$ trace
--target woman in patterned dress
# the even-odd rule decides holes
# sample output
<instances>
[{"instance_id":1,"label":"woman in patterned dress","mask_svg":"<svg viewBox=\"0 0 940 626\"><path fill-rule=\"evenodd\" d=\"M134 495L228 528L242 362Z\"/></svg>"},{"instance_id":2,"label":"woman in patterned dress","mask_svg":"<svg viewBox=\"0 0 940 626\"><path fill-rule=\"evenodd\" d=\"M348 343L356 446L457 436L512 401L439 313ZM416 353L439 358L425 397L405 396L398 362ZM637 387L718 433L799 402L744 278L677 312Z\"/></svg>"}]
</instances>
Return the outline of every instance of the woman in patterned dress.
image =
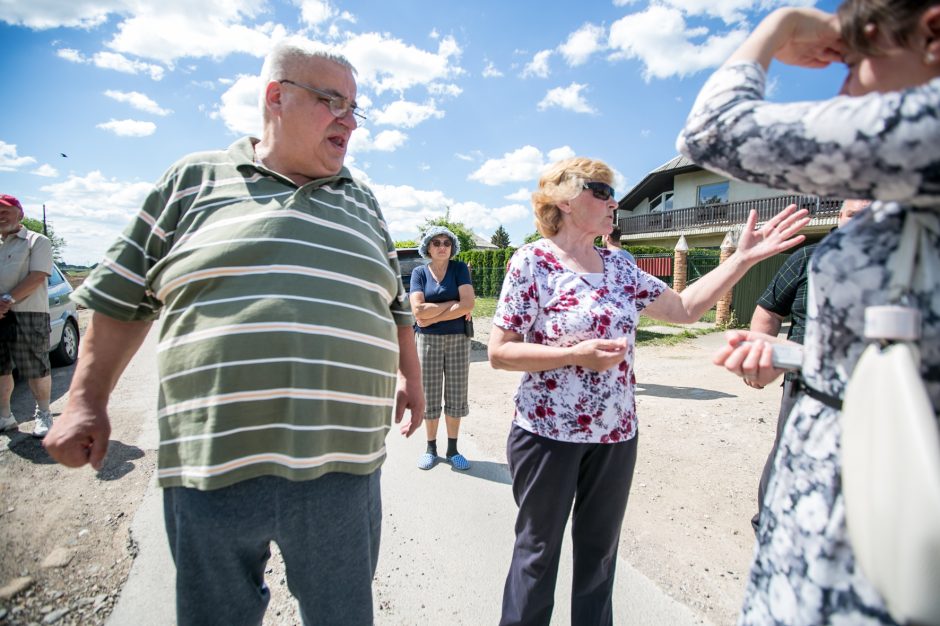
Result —
<instances>
[{"instance_id":1,"label":"woman in patterned dress","mask_svg":"<svg viewBox=\"0 0 940 626\"><path fill-rule=\"evenodd\" d=\"M618 541L636 459L637 429L634 400L634 340L639 311L663 321L693 323L755 263L804 240L795 234L807 223L806 212L790 207L755 232L756 212L751 213L735 254L680 295L617 252L593 246L596 238L612 232L614 208L613 172L606 164L581 157L557 162L544 173L533 196L537 227L545 238L520 248L512 257L496 311L489 344L490 362L496 368L525 372L515 398L515 414L506 449L518 511L514 552L504 591L501 624L549 624L562 539L573 502L572 531L574 566L570 624L612 624L612 591Z\"/></svg>"},{"instance_id":2,"label":"woman in patterned dress","mask_svg":"<svg viewBox=\"0 0 940 626\"><path fill-rule=\"evenodd\" d=\"M816 397L841 398L848 379L864 349L864 308L891 303L887 261L897 248L905 220L920 221L934 251L940 246L940 0L846 0L835 16L812 9L781 9L768 16L734 54L705 84L677 144L681 152L702 166L742 180L824 196L876 199L873 205L819 244L809 264L810 292L802 378ZM797 400L784 430L764 502L755 554L740 618L740 624L895 624L881 596L856 565L846 530L840 466L840 411L804 394ZM840 96L821 102L774 104L763 100L767 70L772 59L814 69L839 61L849 66ZM940 284L912 290L910 304L922 312L921 375L935 410L940 405ZM735 331L715 361L758 385L766 385L781 373L770 366L770 337Z\"/></svg>"}]
</instances>

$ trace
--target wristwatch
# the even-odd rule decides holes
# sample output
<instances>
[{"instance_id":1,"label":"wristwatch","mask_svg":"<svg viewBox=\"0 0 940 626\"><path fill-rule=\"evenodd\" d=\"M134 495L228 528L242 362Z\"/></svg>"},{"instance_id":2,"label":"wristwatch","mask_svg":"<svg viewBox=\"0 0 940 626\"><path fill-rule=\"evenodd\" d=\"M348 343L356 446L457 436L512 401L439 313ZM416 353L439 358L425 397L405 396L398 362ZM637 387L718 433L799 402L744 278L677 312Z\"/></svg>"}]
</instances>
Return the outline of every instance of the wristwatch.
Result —
<instances>
[{"instance_id":1,"label":"wristwatch","mask_svg":"<svg viewBox=\"0 0 940 626\"><path fill-rule=\"evenodd\" d=\"M1 296L0 295L0 300L2 300L7 303L11 305L15 305L17 301L16 300L11 294L7 293L6 293Z\"/></svg>"}]
</instances>

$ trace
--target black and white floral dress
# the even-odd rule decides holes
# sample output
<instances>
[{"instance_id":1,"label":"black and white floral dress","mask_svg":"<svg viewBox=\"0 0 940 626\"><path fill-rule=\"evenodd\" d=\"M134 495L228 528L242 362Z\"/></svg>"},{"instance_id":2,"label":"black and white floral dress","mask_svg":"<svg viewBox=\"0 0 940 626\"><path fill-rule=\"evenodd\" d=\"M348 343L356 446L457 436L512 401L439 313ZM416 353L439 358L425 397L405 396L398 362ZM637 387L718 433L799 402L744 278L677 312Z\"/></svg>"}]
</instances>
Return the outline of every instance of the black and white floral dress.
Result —
<instances>
[{"instance_id":1,"label":"black and white floral dress","mask_svg":"<svg viewBox=\"0 0 940 626\"><path fill-rule=\"evenodd\" d=\"M921 219L935 250L940 249L940 79L904 92L835 98L827 101L778 104L763 101L766 75L757 63L739 63L720 68L706 83L679 138L678 150L700 165L735 178L802 193L832 197L877 199L870 208L820 243L810 263L810 294L803 376L809 386L839 398L866 344L863 338L864 308L889 303L887 259L897 247L905 219ZM805 395L799 398L783 433L767 493L754 558L740 618L740 624L830 624L835 625L894 624L880 596L857 567L846 531L841 479L839 412ZM923 314L922 360L921 373L935 409L940 406L940 285L913 292L913 303ZM883 428L892 428L888 415Z\"/></svg>"}]
</instances>

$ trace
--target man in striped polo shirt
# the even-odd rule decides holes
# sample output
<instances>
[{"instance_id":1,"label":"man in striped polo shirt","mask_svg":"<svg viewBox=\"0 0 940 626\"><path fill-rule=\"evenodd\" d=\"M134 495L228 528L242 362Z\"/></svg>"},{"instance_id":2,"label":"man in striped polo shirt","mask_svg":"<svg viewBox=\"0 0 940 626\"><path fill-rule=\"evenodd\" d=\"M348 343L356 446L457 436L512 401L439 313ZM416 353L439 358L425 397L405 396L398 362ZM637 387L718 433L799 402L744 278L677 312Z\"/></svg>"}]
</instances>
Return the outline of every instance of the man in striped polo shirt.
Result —
<instances>
[{"instance_id":1,"label":"man in striped polo shirt","mask_svg":"<svg viewBox=\"0 0 940 626\"><path fill-rule=\"evenodd\" d=\"M45 440L53 458L68 466L102 466L110 430L106 409L109 393L156 318L162 316L157 353L160 373L158 479L163 488L167 532L177 569L177 618L179 624L260 624L269 598L263 575L271 541L277 541L287 565L288 584L307 624L371 624L371 583L377 562L381 521L380 472L392 416L406 437L420 425L424 402L412 325L392 240L372 190L353 178L343 164L350 136L357 126L355 70L344 57L314 49L303 39L279 43L264 62L262 77L263 138L243 138L225 150L185 156L164 174L124 233L74 298L95 312L82 346L66 409Z\"/></svg>"}]
</instances>

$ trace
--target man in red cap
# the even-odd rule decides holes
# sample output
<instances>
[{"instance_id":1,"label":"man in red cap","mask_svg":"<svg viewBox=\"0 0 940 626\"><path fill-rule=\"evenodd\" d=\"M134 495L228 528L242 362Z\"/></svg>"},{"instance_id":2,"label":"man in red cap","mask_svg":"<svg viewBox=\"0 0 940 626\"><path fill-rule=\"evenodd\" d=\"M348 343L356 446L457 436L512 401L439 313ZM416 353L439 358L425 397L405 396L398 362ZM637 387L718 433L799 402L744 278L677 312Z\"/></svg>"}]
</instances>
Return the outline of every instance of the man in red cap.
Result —
<instances>
[{"instance_id":1,"label":"man in red cap","mask_svg":"<svg viewBox=\"0 0 940 626\"><path fill-rule=\"evenodd\" d=\"M22 206L14 196L0 193L0 322L0 326L13 329L0 332L0 430L18 428L18 422L12 414L10 401L14 385L12 370L16 367L22 377L26 378L37 403L33 435L42 438L53 424L49 408L51 392L51 372L48 352L49 348L50 318L48 306L47 281L52 271L52 249L50 240L41 234L29 230L22 225L24 214Z\"/></svg>"}]
</instances>

